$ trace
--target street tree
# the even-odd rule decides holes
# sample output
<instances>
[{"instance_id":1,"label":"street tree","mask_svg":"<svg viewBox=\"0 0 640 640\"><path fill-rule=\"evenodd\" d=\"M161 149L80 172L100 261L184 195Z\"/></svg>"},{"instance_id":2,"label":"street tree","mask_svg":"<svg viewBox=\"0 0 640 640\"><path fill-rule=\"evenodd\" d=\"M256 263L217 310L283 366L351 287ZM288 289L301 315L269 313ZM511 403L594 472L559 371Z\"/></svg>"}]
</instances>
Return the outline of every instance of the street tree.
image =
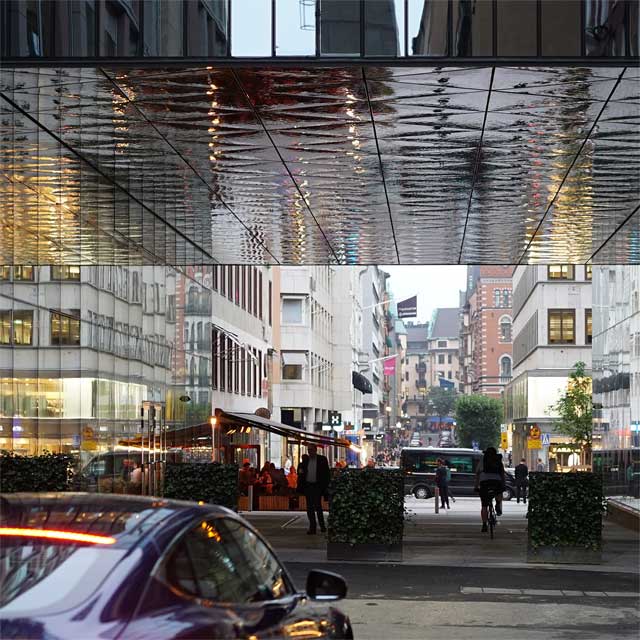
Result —
<instances>
[{"instance_id":1,"label":"street tree","mask_svg":"<svg viewBox=\"0 0 640 640\"><path fill-rule=\"evenodd\" d=\"M558 431L567 435L581 448L581 457L585 464L590 464L593 432L592 411L592 379L586 372L586 366L584 362L579 361L574 366L568 380L566 389L557 402L549 408L560 416L555 420L554 426Z\"/></svg>"},{"instance_id":2,"label":"street tree","mask_svg":"<svg viewBox=\"0 0 640 640\"><path fill-rule=\"evenodd\" d=\"M457 395L454 389L448 389L434 386L430 388L427 397L428 406L431 414L438 417L439 424L441 423L443 417L450 416L454 411Z\"/></svg>"},{"instance_id":3,"label":"street tree","mask_svg":"<svg viewBox=\"0 0 640 640\"><path fill-rule=\"evenodd\" d=\"M458 398L455 406L456 432L458 444L464 447L471 447L473 441L477 441L481 450L491 446L497 446L500 438L500 427L503 416L503 407L501 401L481 395L463 395Z\"/></svg>"}]
</instances>

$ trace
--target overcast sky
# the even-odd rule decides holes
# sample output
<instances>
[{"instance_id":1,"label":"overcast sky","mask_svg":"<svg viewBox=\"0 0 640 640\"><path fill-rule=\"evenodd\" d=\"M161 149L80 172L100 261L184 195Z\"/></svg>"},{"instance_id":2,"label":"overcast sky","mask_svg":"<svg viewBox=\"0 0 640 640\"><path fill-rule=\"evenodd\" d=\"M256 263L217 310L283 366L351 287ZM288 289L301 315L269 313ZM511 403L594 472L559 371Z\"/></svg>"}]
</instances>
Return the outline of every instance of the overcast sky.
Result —
<instances>
[{"instance_id":1,"label":"overcast sky","mask_svg":"<svg viewBox=\"0 0 640 640\"><path fill-rule=\"evenodd\" d=\"M459 290L466 290L466 266L438 266L381 266L381 269L391 274L389 282L391 290L396 301L402 300L417 294L417 321L423 322L431 319L433 309L441 307L459 307Z\"/></svg>"}]
</instances>

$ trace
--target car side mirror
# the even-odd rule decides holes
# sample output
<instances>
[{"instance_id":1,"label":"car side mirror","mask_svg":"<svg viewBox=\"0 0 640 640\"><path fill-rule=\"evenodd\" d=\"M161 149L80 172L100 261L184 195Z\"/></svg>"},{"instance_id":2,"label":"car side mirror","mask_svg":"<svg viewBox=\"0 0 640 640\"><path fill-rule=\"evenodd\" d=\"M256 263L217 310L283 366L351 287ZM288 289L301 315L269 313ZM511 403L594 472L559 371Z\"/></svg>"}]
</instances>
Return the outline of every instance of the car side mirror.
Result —
<instances>
[{"instance_id":1,"label":"car side mirror","mask_svg":"<svg viewBox=\"0 0 640 640\"><path fill-rule=\"evenodd\" d=\"M306 589L307 595L312 599L316 600L329 601L338 600L346 597L347 591L347 585L344 579L340 575L329 572L317 570L311 570L307 576Z\"/></svg>"}]
</instances>

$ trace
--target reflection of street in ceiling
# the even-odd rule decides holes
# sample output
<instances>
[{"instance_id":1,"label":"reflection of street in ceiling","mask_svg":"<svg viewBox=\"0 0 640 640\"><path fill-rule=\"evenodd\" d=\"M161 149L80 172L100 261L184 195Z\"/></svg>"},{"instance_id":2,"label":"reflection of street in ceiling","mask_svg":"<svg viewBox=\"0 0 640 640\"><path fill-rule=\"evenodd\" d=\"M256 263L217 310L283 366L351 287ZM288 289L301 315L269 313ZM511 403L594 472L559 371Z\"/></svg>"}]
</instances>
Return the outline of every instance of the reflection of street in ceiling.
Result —
<instances>
[{"instance_id":1,"label":"reflection of street in ceiling","mask_svg":"<svg viewBox=\"0 0 640 640\"><path fill-rule=\"evenodd\" d=\"M1 98L0 196L4 205L0 238L0 264L69 263L147 263L192 264L227 262L302 264L337 263L500 263L539 262L624 261L638 258L638 142L639 76L634 70L618 68L377 68L227 69L209 67L177 70L2 69Z\"/></svg>"}]
</instances>

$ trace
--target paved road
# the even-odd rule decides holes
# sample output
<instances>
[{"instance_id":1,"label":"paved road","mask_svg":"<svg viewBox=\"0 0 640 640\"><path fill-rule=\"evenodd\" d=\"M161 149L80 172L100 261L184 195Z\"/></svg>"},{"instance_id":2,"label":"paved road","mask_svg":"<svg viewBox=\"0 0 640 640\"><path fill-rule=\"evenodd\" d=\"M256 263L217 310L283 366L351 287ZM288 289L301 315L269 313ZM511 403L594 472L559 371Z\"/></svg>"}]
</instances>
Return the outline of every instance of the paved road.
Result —
<instances>
[{"instance_id":1,"label":"paved road","mask_svg":"<svg viewBox=\"0 0 640 640\"><path fill-rule=\"evenodd\" d=\"M407 497L406 504L411 513L405 527L403 563L326 562L326 538L306 535L306 515L301 513L253 514L248 517L266 535L287 565L297 585L303 588L309 568L318 568L341 573L349 584L349 598L338 605L351 616L356 638L388 640L472 639L477 640L602 640L640 637L638 536L608 522L605 526L605 561L602 565L584 566L530 565L526 557L526 506L513 502L506 503L494 541L480 532L479 501L474 498L459 498L450 510L435 514L433 500L422 501Z\"/></svg>"}]
</instances>

